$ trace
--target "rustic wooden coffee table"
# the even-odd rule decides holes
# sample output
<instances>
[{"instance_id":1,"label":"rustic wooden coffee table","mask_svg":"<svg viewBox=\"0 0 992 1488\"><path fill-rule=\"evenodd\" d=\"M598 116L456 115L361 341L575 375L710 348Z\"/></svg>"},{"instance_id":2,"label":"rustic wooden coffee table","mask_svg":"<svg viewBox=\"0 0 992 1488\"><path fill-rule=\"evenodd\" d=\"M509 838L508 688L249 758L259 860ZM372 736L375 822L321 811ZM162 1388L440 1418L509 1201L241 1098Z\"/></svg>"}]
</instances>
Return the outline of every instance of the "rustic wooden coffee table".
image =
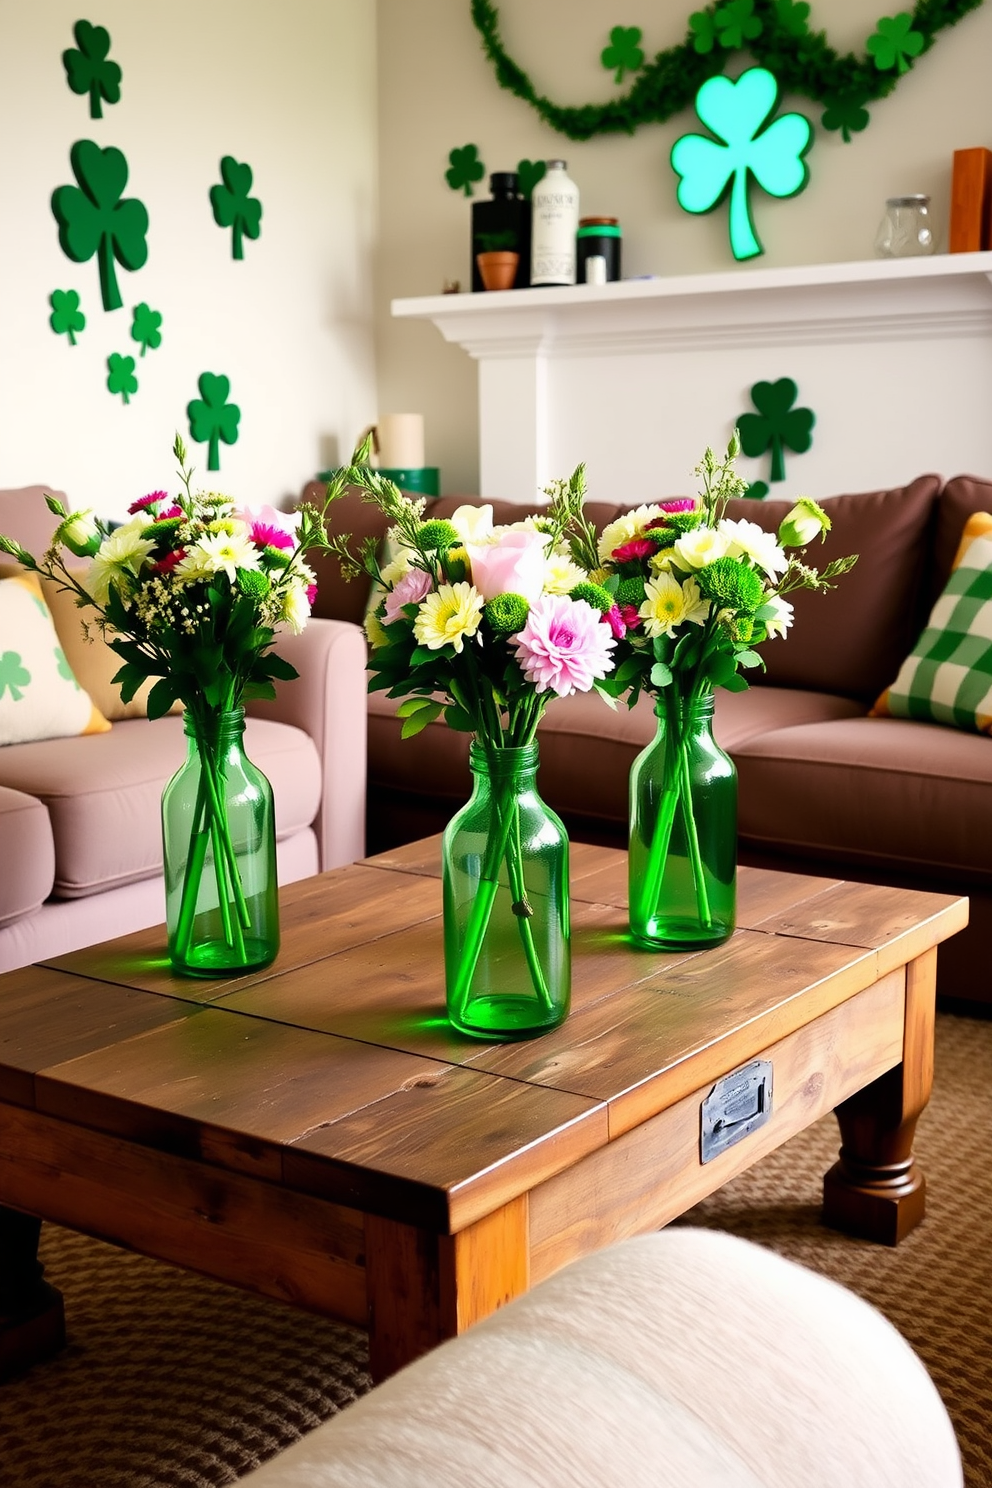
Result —
<instances>
[{"instance_id":1,"label":"rustic wooden coffee table","mask_svg":"<svg viewBox=\"0 0 992 1488\"><path fill-rule=\"evenodd\" d=\"M59 1344L60 1298L41 1279L35 1251L43 1218L370 1329L371 1370L378 1380L581 1254L664 1224L829 1110L837 1108L844 1145L824 1184L827 1223L894 1245L924 1214L924 1183L911 1155L914 1126L931 1090L936 944L966 924L967 900L751 869L740 873L740 928L727 945L704 953L654 954L635 948L625 936L625 855L611 850L573 845L573 1012L561 1028L532 1042L498 1045L458 1039L444 1020L438 842L435 838L284 889L283 948L270 969L238 979L199 981L172 977L157 929L0 977L0 1368L13 1369Z\"/></svg>"}]
</instances>

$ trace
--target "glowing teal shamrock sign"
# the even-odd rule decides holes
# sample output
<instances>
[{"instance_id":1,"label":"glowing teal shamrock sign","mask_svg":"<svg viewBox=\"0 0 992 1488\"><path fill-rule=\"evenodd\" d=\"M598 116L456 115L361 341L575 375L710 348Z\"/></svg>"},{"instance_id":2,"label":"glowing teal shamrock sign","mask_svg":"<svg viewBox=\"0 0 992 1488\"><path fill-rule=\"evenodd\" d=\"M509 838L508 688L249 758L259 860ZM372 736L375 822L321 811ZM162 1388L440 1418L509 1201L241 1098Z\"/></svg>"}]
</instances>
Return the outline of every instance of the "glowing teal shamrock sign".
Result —
<instances>
[{"instance_id":1,"label":"glowing teal shamrock sign","mask_svg":"<svg viewBox=\"0 0 992 1488\"><path fill-rule=\"evenodd\" d=\"M748 192L751 178L770 195L780 198L796 195L807 183L809 172L803 157L812 143L813 130L808 118L797 113L784 114L769 123L778 101L778 85L773 73L755 66L733 81L723 76L710 77L699 89L695 103L698 117L717 139L690 133L677 140L671 152L671 165L680 178L677 196L680 207L695 215L712 211L730 191L730 247L737 260L747 259L764 252L753 228Z\"/></svg>"}]
</instances>

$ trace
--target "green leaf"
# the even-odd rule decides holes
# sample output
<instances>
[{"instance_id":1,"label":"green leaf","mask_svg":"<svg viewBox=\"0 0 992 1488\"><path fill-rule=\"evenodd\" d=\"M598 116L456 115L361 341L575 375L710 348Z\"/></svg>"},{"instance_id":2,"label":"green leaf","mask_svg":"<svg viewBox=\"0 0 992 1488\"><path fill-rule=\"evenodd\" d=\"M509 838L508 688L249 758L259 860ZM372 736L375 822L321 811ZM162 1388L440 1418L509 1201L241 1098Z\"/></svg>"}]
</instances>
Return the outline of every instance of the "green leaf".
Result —
<instances>
[{"instance_id":1,"label":"green leaf","mask_svg":"<svg viewBox=\"0 0 992 1488\"><path fill-rule=\"evenodd\" d=\"M737 652L736 659L738 665L748 668L760 667L764 665L762 656L755 651L749 649Z\"/></svg>"},{"instance_id":2,"label":"green leaf","mask_svg":"<svg viewBox=\"0 0 992 1488\"><path fill-rule=\"evenodd\" d=\"M282 681L293 681L300 675L296 668L277 653L273 652L266 655L264 659L265 669L270 676Z\"/></svg>"},{"instance_id":3,"label":"green leaf","mask_svg":"<svg viewBox=\"0 0 992 1488\"><path fill-rule=\"evenodd\" d=\"M652 685L656 687L662 688L671 684L673 677L671 668L663 663L657 662L651 667L650 674L650 680Z\"/></svg>"},{"instance_id":4,"label":"green leaf","mask_svg":"<svg viewBox=\"0 0 992 1488\"><path fill-rule=\"evenodd\" d=\"M741 676L735 672L720 683L719 685L729 692L741 692L749 690L749 683Z\"/></svg>"},{"instance_id":5,"label":"green leaf","mask_svg":"<svg viewBox=\"0 0 992 1488\"><path fill-rule=\"evenodd\" d=\"M147 704L147 716L151 720L164 716L178 699L178 695L170 678L166 677L156 683L149 693Z\"/></svg>"},{"instance_id":6,"label":"green leaf","mask_svg":"<svg viewBox=\"0 0 992 1488\"><path fill-rule=\"evenodd\" d=\"M448 705L445 711L445 720L448 727L460 732L472 733L476 732L476 723L469 713L457 705Z\"/></svg>"},{"instance_id":7,"label":"green leaf","mask_svg":"<svg viewBox=\"0 0 992 1488\"><path fill-rule=\"evenodd\" d=\"M401 731L401 738L404 739L412 737L419 733L430 723L440 715L443 710L443 705L432 700L424 703L414 712L406 716Z\"/></svg>"},{"instance_id":8,"label":"green leaf","mask_svg":"<svg viewBox=\"0 0 992 1488\"><path fill-rule=\"evenodd\" d=\"M112 678L113 684L119 687L122 702L129 703L133 698L139 688L147 679L147 673L141 668L135 665L127 664L119 669Z\"/></svg>"}]
</instances>

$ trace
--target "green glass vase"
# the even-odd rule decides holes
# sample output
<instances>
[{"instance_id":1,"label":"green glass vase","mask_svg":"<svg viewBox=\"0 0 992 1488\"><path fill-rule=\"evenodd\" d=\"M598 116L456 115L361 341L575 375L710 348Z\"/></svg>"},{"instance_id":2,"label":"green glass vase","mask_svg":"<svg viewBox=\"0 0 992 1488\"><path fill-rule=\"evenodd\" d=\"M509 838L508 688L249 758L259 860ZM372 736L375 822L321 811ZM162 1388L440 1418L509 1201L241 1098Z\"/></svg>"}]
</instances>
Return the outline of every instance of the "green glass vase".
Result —
<instances>
[{"instance_id":1,"label":"green glass vase","mask_svg":"<svg viewBox=\"0 0 992 1488\"><path fill-rule=\"evenodd\" d=\"M280 947L273 797L270 783L244 754L244 711L240 708L222 712L186 710L185 723L188 749L186 761L165 788L162 799L162 817L168 947L173 970L181 974L207 976L244 972L271 963Z\"/></svg>"},{"instance_id":2,"label":"green glass vase","mask_svg":"<svg viewBox=\"0 0 992 1488\"><path fill-rule=\"evenodd\" d=\"M733 933L736 911L737 809L737 773L732 761L717 744L712 734L713 690L683 696L675 683L664 689L656 702L657 732L654 741L636 758L630 776L629 873L629 916L631 933L638 942L656 948L702 948L719 944Z\"/></svg>"},{"instance_id":3,"label":"green glass vase","mask_svg":"<svg viewBox=\"0 0 992 1488\"><path fill-rule=\"evenodd\" d=\"M538 744L487 750L476 740L469 749L474 793L445 829L442 848L445 963L448 1019L463 1034L487 1039L512 1040L537 1035L561 1024L569 1010L571 980L567 834L560 820L541 800L536 787Z\"/></svg>"}]
</instances>

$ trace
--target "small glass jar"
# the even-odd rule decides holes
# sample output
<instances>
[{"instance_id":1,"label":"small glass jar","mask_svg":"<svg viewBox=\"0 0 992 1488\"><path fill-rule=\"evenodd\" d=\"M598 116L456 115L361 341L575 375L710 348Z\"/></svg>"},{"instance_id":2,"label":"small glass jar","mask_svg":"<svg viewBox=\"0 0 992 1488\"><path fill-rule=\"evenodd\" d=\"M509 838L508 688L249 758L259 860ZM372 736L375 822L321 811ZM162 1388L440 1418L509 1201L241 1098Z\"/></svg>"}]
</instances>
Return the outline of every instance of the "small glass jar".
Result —
<instances>
[{"instance_id":1,"label":"small glass jar","mask_svg":"<svg viewBox=\"0 0 992 1488\"><path fill-rule=\"evenodd\" d=\"M878 257L899 258L933 254L936 246L929 211L930 196L919 194L891 198L887 200L885 213L875 238L875 251Z\"/></svg>"}]
</instances>

